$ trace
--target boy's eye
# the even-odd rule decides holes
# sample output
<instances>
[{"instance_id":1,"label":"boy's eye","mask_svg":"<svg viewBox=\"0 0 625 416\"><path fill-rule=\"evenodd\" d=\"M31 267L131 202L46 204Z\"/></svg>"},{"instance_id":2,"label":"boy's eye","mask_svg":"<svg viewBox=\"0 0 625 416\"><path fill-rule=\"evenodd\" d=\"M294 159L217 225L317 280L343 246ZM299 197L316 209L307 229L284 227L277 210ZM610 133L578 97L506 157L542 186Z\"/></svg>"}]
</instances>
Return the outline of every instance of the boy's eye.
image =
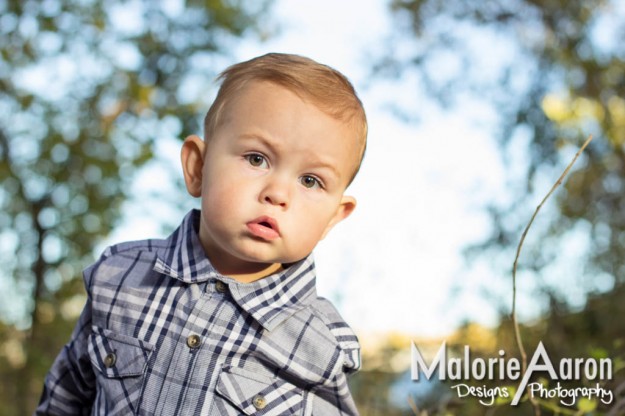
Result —
<instances>
[{"instance_id":1,"label":"boy's eye","mask_svg":"<svg viewBox=\"0 0 625 416\"><path fill-rule=\"evenodd\" d=\"M307 176L302 176L300 179L301 184L305 187L310 189L314 188L318 188L321 186L320 181L316 178L315 177L306 175Z\"/></svg>"},{"instance_id":2,"label":"boy's eye","mask_svg":"<svg viewBox=\"0 0 625 416\"><path fill-rule=\"evenodd\" d=\"M267 163L265 157L259 154L255 153L247 155L245 157L250 164L251 165L255 167L266 167Z\"/></svg>"}]
</instances>

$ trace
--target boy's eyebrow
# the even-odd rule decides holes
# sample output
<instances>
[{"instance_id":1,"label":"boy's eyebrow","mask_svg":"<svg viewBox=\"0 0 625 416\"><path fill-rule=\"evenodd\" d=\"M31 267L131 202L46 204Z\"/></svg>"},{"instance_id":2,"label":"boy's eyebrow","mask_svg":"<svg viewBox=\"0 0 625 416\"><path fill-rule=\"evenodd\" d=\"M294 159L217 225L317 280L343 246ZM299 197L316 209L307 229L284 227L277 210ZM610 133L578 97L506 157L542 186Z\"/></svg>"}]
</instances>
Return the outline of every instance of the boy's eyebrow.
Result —
<instances>
[{"instance_id":1,"label":"boy's eyebrow","mask_svg":"<svg viewBox=\"0 0 625 416\"><path fill-rule=\"evenodd\" d=\"M258 134L242 134L239 138L243 140L257 140L261 142L266 146L273 152L279 151L280 144L273 142L262 135ZM332 171L337 178L341 178L341 174L334 164L320 160L313 161L316 166L322 168L326 168Z\"/></svg>"},{"instance_id":2,"label":"boy's eyebrow","mask_svg":"<svg viewBox=\"0 0 625 416\"><path fill-rule=\"evenodd\" d=\"M262 142L265 146L269 147L272 151L279 150L279 144L281 143L275 143L271 141L266 138L261 134L242 134L239 138L243 140L257 140Z\"/></svg>"}]
</instances>

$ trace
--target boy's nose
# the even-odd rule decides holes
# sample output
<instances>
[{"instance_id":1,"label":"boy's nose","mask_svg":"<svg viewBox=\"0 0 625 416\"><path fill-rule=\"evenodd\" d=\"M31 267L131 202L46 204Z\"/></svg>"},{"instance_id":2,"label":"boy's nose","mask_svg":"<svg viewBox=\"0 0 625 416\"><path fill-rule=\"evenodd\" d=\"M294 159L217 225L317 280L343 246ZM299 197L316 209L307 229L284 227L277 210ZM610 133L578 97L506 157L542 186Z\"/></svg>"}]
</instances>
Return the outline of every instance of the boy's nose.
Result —
<instances>
[{"instance_id":1,"label":"boy's nose","mask_svg":"<svg viewBox=\"0 0 625 416\"><path fill-rule=\"evenodd\" d=\"M269 181L265 186L260 196L261 203L267 203L283 207L287 207L289 202L290 197L290 193L289 186L282 180L276 178L276 179Z\"/></svg>"}]
</instances>

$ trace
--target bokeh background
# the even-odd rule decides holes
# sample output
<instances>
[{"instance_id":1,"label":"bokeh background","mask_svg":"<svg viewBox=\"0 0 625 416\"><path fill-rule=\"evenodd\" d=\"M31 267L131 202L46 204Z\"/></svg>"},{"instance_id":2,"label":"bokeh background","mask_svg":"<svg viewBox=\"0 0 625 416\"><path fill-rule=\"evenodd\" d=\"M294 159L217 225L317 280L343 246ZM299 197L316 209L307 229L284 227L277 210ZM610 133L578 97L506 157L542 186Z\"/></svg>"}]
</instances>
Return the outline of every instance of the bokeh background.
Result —
<instances>
[{"instance_id":1,"label":"bokeh background","mask_svg":"<svg viewBox=\"0 0 625 416\"><path fill-rule=\"evenodd\" d=\"M536 207L589 134L595 138L532 225L519 260L517 306L523 340L530 353L541 340L552 357L612 357L616 377L604 386L622 394L608 407L593 399L565 409L555 400L539 403L542 414L624 414L625 290L625 3L618 0L345 0L341 1L129 0L0 0L0 415L28 415L37 404L46 370L69 336L86 298L80 273L107 245L126 240L166 236L196 202L185 194L177 158L181 141L187 134L201 134L201 121L216 92L215 75L230 64L272 51L300 53L339 69L353 81L367 110L370 126L368 150L361 172L348 191L360 202L356 212L321 242L316 251L319 292L332 300L357 332L363 345L363 370L350 381L362 415L414 415L416 403L420 415L536 414L527 400L514 409L503 401L486 408L473 399L457 400L446 385L410 381L410 344L413 340L425 351L436 349L444 339L452 351L468 344L474 353L493 357L500 348L518 357L510 320L512 297L511 269L520 235Z\"/></svg>"}]
</instances>

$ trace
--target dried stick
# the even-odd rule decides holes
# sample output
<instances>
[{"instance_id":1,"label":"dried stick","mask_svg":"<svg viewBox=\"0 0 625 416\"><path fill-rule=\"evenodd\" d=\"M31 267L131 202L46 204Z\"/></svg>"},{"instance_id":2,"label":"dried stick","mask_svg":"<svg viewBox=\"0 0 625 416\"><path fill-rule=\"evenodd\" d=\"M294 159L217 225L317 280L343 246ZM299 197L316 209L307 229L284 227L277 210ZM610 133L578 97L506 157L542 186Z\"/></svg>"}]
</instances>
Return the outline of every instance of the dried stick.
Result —
<instances>
[{"instance_id":1,"label":"dried stick","mask_svg":"<svg viewBox=\"0 0 625 416\"><path fill-rule=\"evenodd\" d=\"M419 416L420 414L419 410L414 400L410 395L408 398L408 402L410 406L412 411L413 411L415 416Z\"/></svg>"},{"instance_id":2,"label":"dried stick","mask_svg":"<svg viewBox=\"0 0 625 416\"><path fill-rule=\"evenodd\" d=\"M537 207L523 232L517 248L512 271L512 307L511 316L513 324L516 342L520 352L522 360L522 374L525 374L527 366L527 355L524 348L516 315L516 274L518 261L525 238L530 228L540 209L555 190L562 182L579 156L592 140L592 135L590 135L577 152L572 160L552 187ZM533 397L528 397L534 408L534 412L536 416L540 416L540 405L535 401Z\"/></svg>"}]
</instances>

